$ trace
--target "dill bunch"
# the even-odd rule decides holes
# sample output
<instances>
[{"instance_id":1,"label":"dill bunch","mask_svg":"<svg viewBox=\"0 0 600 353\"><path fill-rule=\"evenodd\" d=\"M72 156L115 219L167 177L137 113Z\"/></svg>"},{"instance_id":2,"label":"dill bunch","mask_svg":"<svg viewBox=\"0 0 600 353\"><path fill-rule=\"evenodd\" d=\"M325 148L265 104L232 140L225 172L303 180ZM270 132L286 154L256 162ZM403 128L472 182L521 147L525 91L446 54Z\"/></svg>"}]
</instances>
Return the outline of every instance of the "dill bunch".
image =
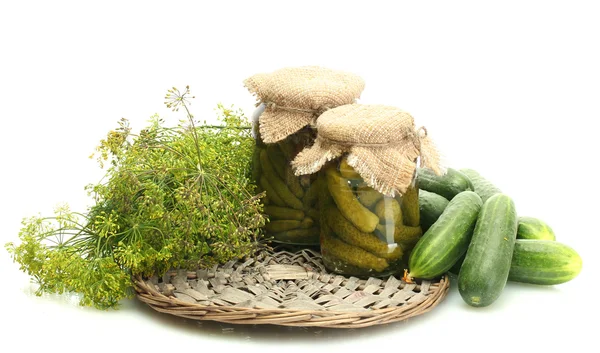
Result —
<instances>
[{"instance_id":1,"label":"dill bunch","mask_svg":"<svg viewBox=\"0 0 600 353\"><path fill-rule=\"evenodd\" d=\"M85 213L71 211L67 205L58 206L53 217L32 217L24 219L19 234L20 244L7 243L6 247L16 263L39 285L37 293L76 293L80 295L80 304L101 309L115 308L122 299L133 297L132 276L162 275L171 268L195 269L245 257L256 251L263 243L262 230L267 217L262 214L261 194L256 194L250 166L254 142L248 122L242 112L219 105L217 110L219 125L198 124L189 110L190 86L182 92L174 87L167 92L165 105L175 111L185 109L186 118L174 127L166 127L164 122L157 114L151 118L149 125L138 134L133 134L127 120L121 119L118 128L112 131L100 142L95 155L106 172L102 182L85 187L94 202Z\"/></svg>"}]
</instances>

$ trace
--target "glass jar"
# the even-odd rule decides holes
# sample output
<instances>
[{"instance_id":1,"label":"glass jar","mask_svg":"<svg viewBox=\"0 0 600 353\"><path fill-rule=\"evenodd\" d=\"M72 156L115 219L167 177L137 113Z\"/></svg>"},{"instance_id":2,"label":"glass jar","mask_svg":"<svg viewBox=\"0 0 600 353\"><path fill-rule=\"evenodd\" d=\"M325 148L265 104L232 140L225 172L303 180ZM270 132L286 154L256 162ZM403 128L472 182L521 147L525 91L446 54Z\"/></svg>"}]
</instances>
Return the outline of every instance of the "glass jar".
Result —
<instances>
[{"instance_id":1,"label":"glass jar","mask_svg":"<svg viewBox=\"0 0 600 353\"><path fill-rule=\"evenodd\" d=\"M315 184L317 180L317 174L309 175L295 176L290 163L300 151L314 142L316 135L314 128L306 127L277 143L265 144L261 139L255 122L254 131L256 142L254 152L252 173L258 187L258 192L265 192L264 205L264 213L268 216L269 220L264 228L265 233L274 242L284 245L291 245L295 248L310 247L318 247L320 239L319 216L317 200L318 196L318 189Z\"/></svg>"},{"instance_id":2,"label":"glass jar","mask_svg":"<svg viewBox=\"0 0 600 353\"><path fill-rule=\"evenodd\" d=\"M367 185L361 177L347 162L345 156L325 165L319 173L318 179L322 189L319 199L319 206L322 211L320 222L321 229L320 246L323 262L328 270L342 275L361 277L381 277L400 274L407 268L408 255L422 234L419 215L418 188L416 181L416 172L411 184L403 195L392 197L385 196Z\"/></svg>"}]
</instances>

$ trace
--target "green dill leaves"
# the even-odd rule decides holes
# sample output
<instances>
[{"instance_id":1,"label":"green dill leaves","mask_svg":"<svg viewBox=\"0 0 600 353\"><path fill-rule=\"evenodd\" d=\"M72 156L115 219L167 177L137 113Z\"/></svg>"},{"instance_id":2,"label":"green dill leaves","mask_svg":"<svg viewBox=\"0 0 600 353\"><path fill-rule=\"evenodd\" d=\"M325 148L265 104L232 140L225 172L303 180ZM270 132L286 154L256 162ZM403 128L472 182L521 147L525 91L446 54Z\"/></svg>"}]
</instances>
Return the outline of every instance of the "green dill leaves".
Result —
<instances>
[{"instance_id":1,"label":"green dill leaves","mask_svg":"<svg viewBox=\"0 0 600 353\"><path fill-rule=\"evenodd\" d=\"M26 219L19 234L20 244L6 243L7 249L22 271L28 273L39 286L38 293L77 293L81 295L81 304L94 306L101 309L116 307L121 299L133 296L131 276L161 275L172 267L194 269L248 256L261 244L262 228L266 220L250 174L250 165L254 143L247 120L241 112L219 105L217 110L220 126L197 124L189 111L189 86L183 93L173 87L166 95L166 105L175 111L184 108L187 120L174 127L166 127L164 121L157 116L153 116L148 126L135 136L125 118L101 141L95 154L101 167L107 167L103 182L85 187L95 203L86 213L73 212L66 206L57 208L54 216L46 218L36 217Z\"/></svg>"}]
</instances>

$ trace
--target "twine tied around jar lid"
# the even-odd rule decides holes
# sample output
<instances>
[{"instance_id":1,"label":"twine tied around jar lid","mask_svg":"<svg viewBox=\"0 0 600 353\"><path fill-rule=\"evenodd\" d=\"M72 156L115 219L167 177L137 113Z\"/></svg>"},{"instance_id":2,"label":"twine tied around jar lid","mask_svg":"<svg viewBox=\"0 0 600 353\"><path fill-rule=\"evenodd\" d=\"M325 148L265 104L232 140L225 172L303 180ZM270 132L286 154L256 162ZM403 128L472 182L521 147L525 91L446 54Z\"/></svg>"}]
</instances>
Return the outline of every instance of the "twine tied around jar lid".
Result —
<instances>
[{"instance_id":1,"label":"twine tied around jar lid","mask_svg":"<svg viewBox=\"0 0 600 353\"><path fill-rule=\"evenodd\" d=\"M348 164L356 170L370 187L387 196L394 196L397 191L402 195L412 183L417 166L430 168L439 176L445 172L440 165L440 155L424 127L415 128L414 119L410 114L395 107L380 105L349 104L331 109L321 115L316 124L318 133L314 144L300 152L292 162L292 166L296 175L312 174L318 172L324 164L347 153Z\"/></svg>"},{"instance_id":2,"label":"twine tied around jar lid","mask_svg":"<svg viewBox=\"0 0 600 353\"><path fill-rule=\"evenodd\" d=\"M244 80L244 86L258 98L257 106L264 105L264 109L259 118L259 129L262 140L266 143L274 143L280 141L307 126L313 126L316 120L321 114L329 109L339 106L354 103L360 96L365 86L364 80L356 75L348 72L334 70L317 66L304 66L300 67L284 68L270 73L259 73Z\"/></svg>"}]
</instances>

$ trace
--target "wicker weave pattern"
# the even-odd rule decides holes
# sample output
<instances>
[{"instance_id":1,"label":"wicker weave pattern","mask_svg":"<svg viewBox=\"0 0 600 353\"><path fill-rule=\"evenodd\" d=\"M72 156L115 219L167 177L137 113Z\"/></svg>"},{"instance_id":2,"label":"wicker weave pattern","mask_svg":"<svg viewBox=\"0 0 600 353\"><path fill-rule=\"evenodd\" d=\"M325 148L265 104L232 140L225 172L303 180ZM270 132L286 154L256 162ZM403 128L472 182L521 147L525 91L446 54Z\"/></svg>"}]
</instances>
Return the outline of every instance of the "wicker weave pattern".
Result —
<instances>
[{"instance_id":1,"label":"wicker weave pattern","mask_svg":"<svg viewBox=\"0 0 600 353\"><path fill-rule=\"evenodd\" d=\"M210 320L238 324L271 324L289 326L306 326L342 328L358 328L404 320L429 311L443 299L447 293L449 286L446 276L438 282L423 281L420 285L407 283L392 276L385 280L374 278L365 280L326 273L319 254L310 250L303 250L297 253L284 252L264 252L244 262L230 262L222 266L190 272L183 270L169 272L163 278L135 279L137 297L157 311L194 320Z\"/></svg>"}]
</instances>

